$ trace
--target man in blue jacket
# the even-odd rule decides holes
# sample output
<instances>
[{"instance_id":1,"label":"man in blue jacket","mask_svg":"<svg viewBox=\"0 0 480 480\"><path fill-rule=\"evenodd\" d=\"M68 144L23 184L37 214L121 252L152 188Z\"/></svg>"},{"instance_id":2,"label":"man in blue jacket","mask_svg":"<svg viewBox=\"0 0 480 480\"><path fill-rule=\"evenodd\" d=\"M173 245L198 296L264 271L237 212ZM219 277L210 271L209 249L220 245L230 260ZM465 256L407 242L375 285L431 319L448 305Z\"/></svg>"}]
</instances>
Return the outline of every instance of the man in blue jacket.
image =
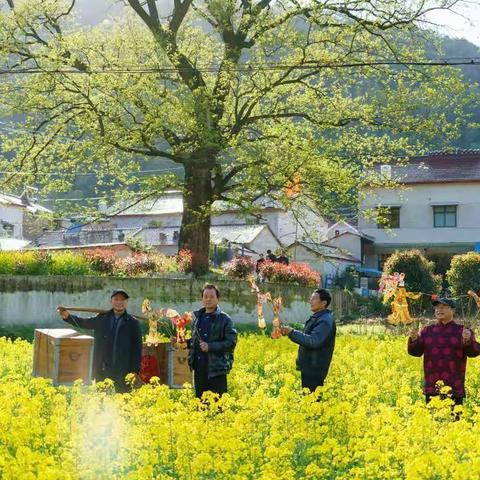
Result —
<instances>
[{"instance_id":1,"label":"man in blue jacket","mask_svg":"<svg viewBox=\"0 0 480 480\"><path fill-rule=\"evenodd\" d=\"M227 375L233 366L233 354L237 341L237 333L229 316L219 308L220 291L214 284L205 284L202 290L202 298L203 308L194 312L194 318L192 324L192 338L187 341L189 352L188 362L191 369L194 373L194 384L196 396L200 399L205 391L210 391L221 395L227 392Z\"/></svg>"},{"instance_id":2,"label":"man in blue jacket","mask_svg":"<svg viewBox=\"0 0 480 480\"><path fill-rule=\"evenodd\" d=\"M57 308L59 314L64 321L79 328L94 330L94 343L93 376L98 382L108 378L112 379L115 383L116 392L126 393L129 389L124 377L129 373L139 374L142 350L142 336L140 322L126 311L129 295L122 289L117 289L112 292L111 299L112 310L99 314L93 317L84 318L70 314L64 307Z\"/></svg>"},{"instance_id":3,"label":"man in blue jacket","mask_svg":"<svg viewBox=\"0 0 480 480\"><path fill-rule=\"evenodd\" d=\"M331 302L331 295L326 289L317 289L312 294L310 300L310 307L313 314L307 321L303 333L290 327L286 326L282 327L282 334L288 336L290 340L299 345L296 365L301 374L302 388L308 388L310 392L314 392L318 386L322 386L327 375L333 354L335 344L336 326L331 312L328 308Z\"/></svg>"}]
</instances>

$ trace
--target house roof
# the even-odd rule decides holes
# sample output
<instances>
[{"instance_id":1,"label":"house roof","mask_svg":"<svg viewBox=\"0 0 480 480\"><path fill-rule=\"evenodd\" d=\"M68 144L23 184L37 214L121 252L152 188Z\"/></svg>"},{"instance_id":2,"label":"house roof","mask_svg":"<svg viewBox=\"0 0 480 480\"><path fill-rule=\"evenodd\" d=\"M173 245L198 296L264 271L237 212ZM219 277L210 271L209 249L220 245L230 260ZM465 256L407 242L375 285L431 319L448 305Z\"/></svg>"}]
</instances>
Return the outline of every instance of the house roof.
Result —
<instances>
[{"instance_id":1,"label":"house roof","mask_svg":"<svg viewBox=\"0 0 480 480\"><path fill-rule=\"evenodd\" d=\"M0 204L7 205L11 205L21 207L32 213L53 213L52 211L32 201L30 201L25 198L3 193L0 193Z\"/></svg>"},{"instance_id":2,"label":"house roof","mask_svg":"<svg viewBox=\"0 0 480 480\"><path fill-rule=\"evenodd\" d=\"M117 216L144 215L183 214L183 197L181 192L176 191L168 192L159 197L144 200L128 208L128 203L118 204L108 209L108 214ZM254 205L262 209L272 209L276 210L283 209L280 203L267 197L263 197L254 201ZM238 212L239 208L235 205L224 201L215 201L212 207L216 210L224 213L231 212ZM121 211L123 207L125 210Z\"/></svg>"},{"instance_id":3,"label":"house roof","mask_svg":"<svg viewBox=\"0 0 480 480\"><path fill-rule=\"evenodd\" d=\"M298 241L287 247L290 249L296 244L301 246L311 251L317 255L323 257L352 262L353 263L360 263L361 265L361 260L347 253L336 247L331 246L312 242L302 242Z\"/></svg>"},{"instance_id":4,"label":"house roof","mask_svg":"<svg viewBox=\"0 0 480 480\"><path fill-rule=\"evenodd\" d=\"M45 246L45 245L33 247L28 247L27 250L84 250L98 248L107 248L119 246L124 246L131 249L125 242L112 242L108 243L93 243L77 245L70 245L66 244L50 246Z\"/></svg>"},{"instance_id":5,"label":"house roof","mask_svg":"<svg viewBox=\"0 0 480 480\"><path fill-rule=\"evenodd\" d=\"M419 156L411 157L408 164L400 166L392 165L392 179L393 179L405 184L445 183L466 182L480 182L480 150L459 150L455 152L433 152L423 156ZM381 170L379 165L377 170Z\"/></svg>"},{"instance_id":6,"label":"house roof","mask_svg":"<svg viewBox=\"0 0 480 480\"><path fill-rule=\"evenodd\" d=\"M232 243L241 244L251 244L263 230L268 230L272 237L280 244L275 236L268 226L264 224L259 225L226 225L212 226L210 229L211 241L215 244L222 244L225 240Z\"/></svg>"},{"instance_id":7,"label":"house roof","mask_svg":"<svg viewBox=\"0 0 480 480\"><path fill-rule=\"evenodd\" d=\"M179 192L165 194L160 197L148 199L142 201L134 205L128 207L128 203L116 205L108 210L108 214L118 216L143 215L181 214L183 211L183 195ZM123 207L126 210L119 212Z\"/></svg>"}]
</instances>

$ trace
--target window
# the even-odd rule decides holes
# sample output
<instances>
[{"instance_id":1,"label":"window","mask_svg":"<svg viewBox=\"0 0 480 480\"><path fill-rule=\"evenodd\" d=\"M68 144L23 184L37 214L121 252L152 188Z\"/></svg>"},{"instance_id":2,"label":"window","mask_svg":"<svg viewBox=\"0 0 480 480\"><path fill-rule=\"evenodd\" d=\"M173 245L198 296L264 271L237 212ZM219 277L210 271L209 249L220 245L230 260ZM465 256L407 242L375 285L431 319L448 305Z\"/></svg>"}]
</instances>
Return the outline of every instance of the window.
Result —
<instances>
[{"instance_id":1,"label":"window","mask_svg":"<svg viewBox=\"0 0 480 480\"><path fill-rule=\"evenodd\" d=\"M457 227L457 205L448 205L446 206L433 206L433 214L434 226L435 228L450 227Z\"/></svg>"},{"instance_id":2,"label":"window","mask_svg":"<svg viewBox=\"0 0 480 480\"><path fill-rule=\"evenodd\" d=\"M379 213L380 217L377 222L377 228L382 229L389 228L391 229L396 228L400 228L400 207L383 207Z\"/></svg>"}]
</instances>

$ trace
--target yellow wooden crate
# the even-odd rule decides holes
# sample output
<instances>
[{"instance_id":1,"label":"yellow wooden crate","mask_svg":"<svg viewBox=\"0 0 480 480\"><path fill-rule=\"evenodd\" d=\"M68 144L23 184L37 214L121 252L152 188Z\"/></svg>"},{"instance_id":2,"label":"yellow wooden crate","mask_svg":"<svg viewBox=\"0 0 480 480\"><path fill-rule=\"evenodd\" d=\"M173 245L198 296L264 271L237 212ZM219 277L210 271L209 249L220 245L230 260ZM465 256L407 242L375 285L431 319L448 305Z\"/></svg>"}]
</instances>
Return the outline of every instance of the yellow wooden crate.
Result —
<instances>
[{"instance_id":1,"label":"yellow wooden crate","mask_svg":"<svg viewBox=\"0 0 480 480\"><path fill-rule=\"evenodd\" d=\"M32 374L35 377L51 378L54 385L71 385L76 379L82 379L85 384L91 383L92 377L92 373L94 341L93 337L80 334L74 330L70 329L36 329L34 339L33 367Z\"/></svg>"}]
</instances>

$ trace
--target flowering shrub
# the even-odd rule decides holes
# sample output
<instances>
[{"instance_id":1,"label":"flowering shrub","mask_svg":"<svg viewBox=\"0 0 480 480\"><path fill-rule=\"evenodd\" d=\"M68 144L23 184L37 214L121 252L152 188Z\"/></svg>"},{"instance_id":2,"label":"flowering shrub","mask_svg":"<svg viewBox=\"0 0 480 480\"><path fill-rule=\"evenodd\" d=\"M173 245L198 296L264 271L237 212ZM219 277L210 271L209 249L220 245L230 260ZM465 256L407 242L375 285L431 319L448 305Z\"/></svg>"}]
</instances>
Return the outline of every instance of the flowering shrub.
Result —
<instances>
[{"instance_id":1,"label":"flowering shrub","mask_svg":"<svg viewBox=\"0 0 480 480\"><path fill-rule=\"evenodd\" d=\"M32 346L24 341L11 342L0 337L0 396L2 403L0 414L0 477L7 479L154 479L265 479L393 479L477 479L480 454L480 383L480 364L473 359L467 369L467 395L462 420L452 423L449 406L434 401L427 407L421 392L421 360L407 355L404 337L349 334L338 334L332 365L323 390L323 399L318 403L301 392L299 373L295 371L296 345L285 338L275 341L263 336L241 335L236 351L234 367L229 377L229 393L217 403L201 407L190 388L175 390L153 384L124 395L113 393L107 381L92 386L52 387L50 380L31 377Z\"/></svg>"},{"instance_id":2,"label":"flowering shrub","mask_svg":"<svg viewBox=\"0 0 480 480\"><path fill-rule=\"evenodd\" d=\"M115 251L98 248L80 252L62 251L49 253L44 251L10 251L0 252L0 274L15 275L100 275L131 276L150 275L168 272L187 272L191 264L191 253L186 250L181 250L177 256L169 257L159 253L136 253L129 257L117 257Z\"/></svg>"},{"instance_id":3,"label":"flowering shrub","mask_svg":"<svg viewBox=\"0 0 480 480\"><path fill-rule=\"evenodd\" d=\"M178 253L176 257L176 261L177 267L179 272L186 272L190 270L192 263L192 255L191 251L186 249L181 249Z\"/></svg>"},{"instance_id":4,"label":"flowering shrub","mask_svg":"<svg viewBox=\"0 0 480 480\"><path fill-rule=\"evenodd\" d=\"M115 259L114 270L113 274L120 276L138 276L156 272L156 263L152 256L144 253L137 253L132 256Z\"/></svg>"},{"instance_id":5,"label":"flowering shrub","mask_svg":"<svg viewBox=\"0 0 480 480\"><path fill-rule=\"evenodd\" d=\"M92 250L87 250L83 252L83 256L89 261L94 271L107 275L112 275L114 271L116 257L114 252L110 250L100 249L94 249Z\"/></svg>"},{"instance_id":6,"label":"flowering shrub","mask_svg":"<svg viewBox=\"0 0 480 480\"><path fill-rule=\"evenodd\" d=\"M231 277L245 279L249 275L253 274L255 270L255 263L250 257L246 256L239 256L234 258L225 266L224 270L225 274Z\"/></svg>"},{"instance_id":7,"label":"flowering shrub","mask_svg":"<svg viewBox=\"0 0 480 480\"><path fill-rule=\"evenodd\" d=\"M287 266L287 265L275 262L264 262L260 268L260 274L267 280L272 282L287 283L294 283L307 286L319 286L321 278L320 273L312 269L308 264L302 263L292 263Z\"/></svg>"}]
</instances>

